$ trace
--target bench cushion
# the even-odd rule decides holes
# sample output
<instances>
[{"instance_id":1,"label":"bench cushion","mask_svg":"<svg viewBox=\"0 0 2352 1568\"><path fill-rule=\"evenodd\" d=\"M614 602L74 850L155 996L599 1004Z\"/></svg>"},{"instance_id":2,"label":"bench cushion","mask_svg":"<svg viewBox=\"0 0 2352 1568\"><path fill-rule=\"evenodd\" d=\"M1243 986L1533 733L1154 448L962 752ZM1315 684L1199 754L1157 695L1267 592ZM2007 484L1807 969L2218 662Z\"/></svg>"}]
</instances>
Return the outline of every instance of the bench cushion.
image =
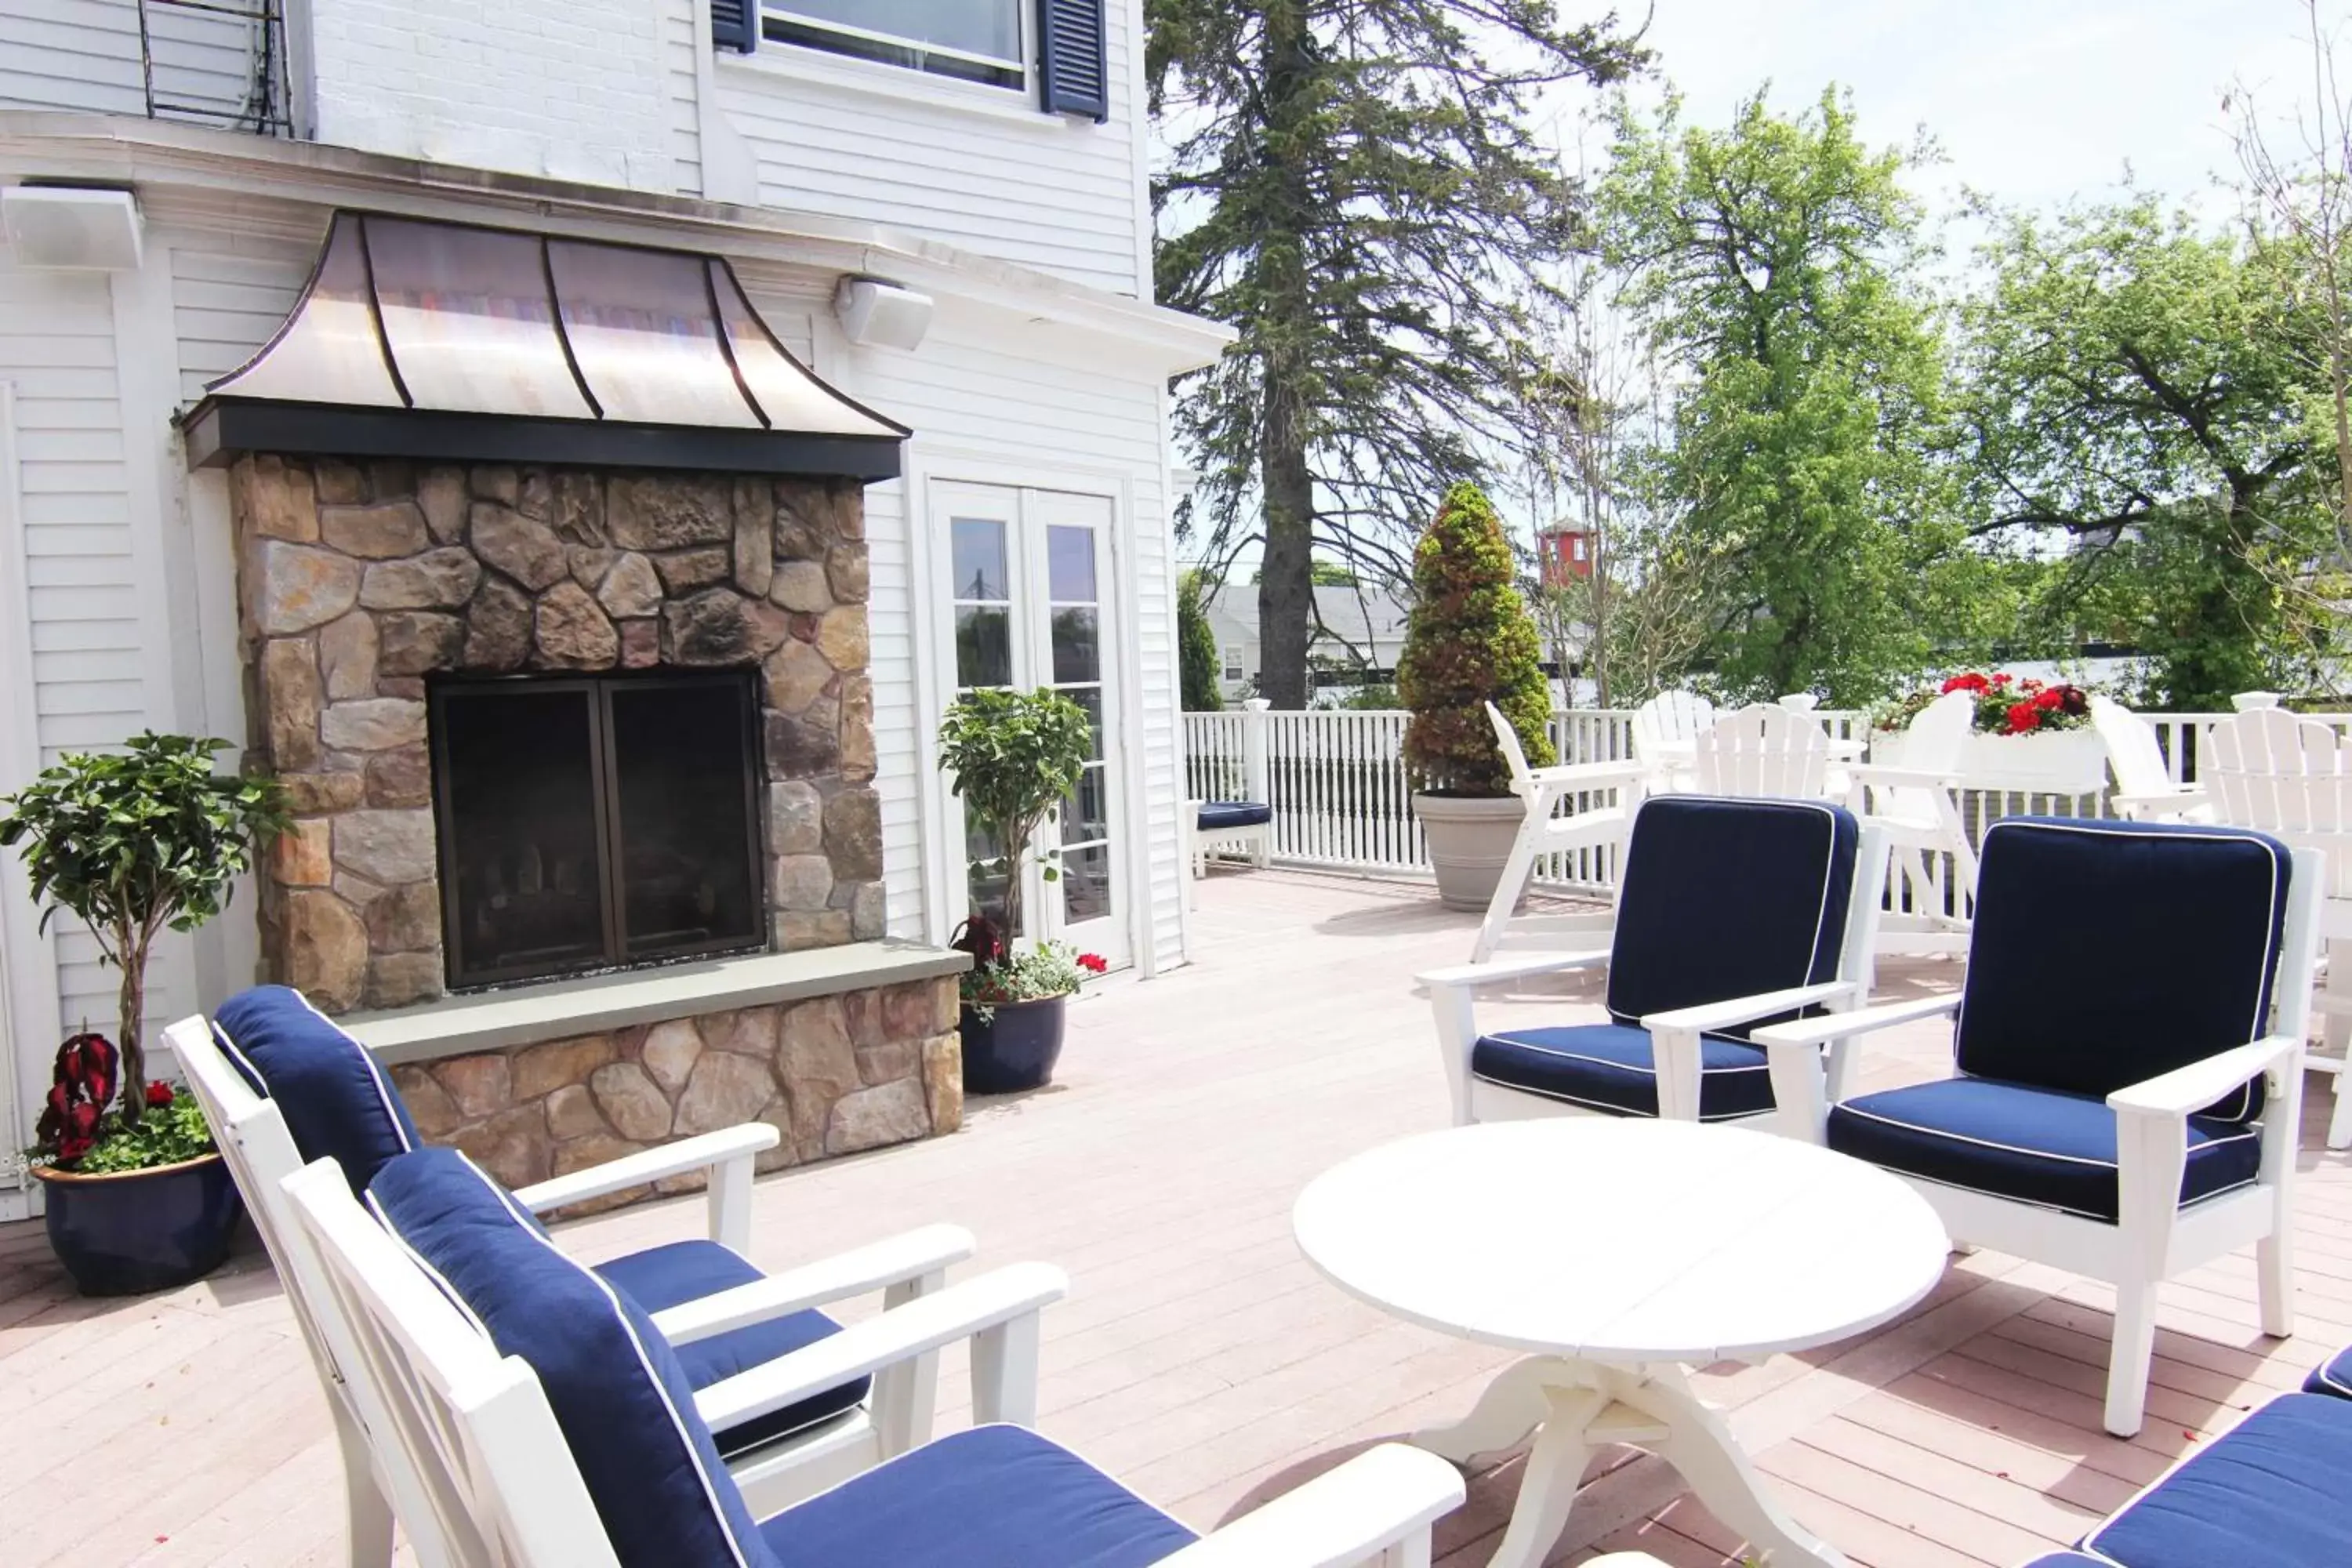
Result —
<instances>
[{"instance_id":1,"label":"bench cushion","mask_svg":"<svg viewBox=\"0 0 2352 1568\"><path fill-rule=\"evenodd\" d=\"M1198 831L1204 832L1264 825L1271 822L1272 809L1269 805L1247 802L1205 802L1199 807L1197 817Z\"/></svg>"},{"instance_id":2,"label":"bench cushion","mask_svg":"<svg viewBox=\"0 0 2352 1568\"><path fill-rule=\"evenodd\" d=\"M2042 818L2006 818L1983 835L1975 917L1955 1047L1959 1068L1972 1076L2098 1097L2260 1037L2264 1033L2293 858L2285 847L2263 835L2231 828ZM2248 1121L2260 1110L2259 1079L2209 1110L2224 1120Z\"/></svg>"},{"instance_id":3,"label":"bench cushion","mask_svg":"<svg viewBox=\"0 0 2352 1568\"><path fill-rule=\"evenodd\" d=\"M596 1266L595 1272L619 1287L649 1314L762 1279L761 1271L725 1246L697 1238L662 1246ZM692 1389L698 1390L838 1332L838 1325L822 1311L807 1310L673 1347ZM860 1378L810 1399L714 1434L720 1453L730 1458L831 1418L858 1405L867 1394L869 1379Z\"/></svg>"},{"instance_id":4,"label":"bench cushion","mask_svg":"<svg viewBox=\"0 0 2352 1568\"><path fill-rule=\"evenodd\" d=\"M2100 1099L1978 1079L1956 1079L1864 1095L1831 1108L1827 1137L1831 1148L1899 1173L2110 1222L2117 1220L2119 1207L2116 1116ZM2250 1184L2258 1177L2260 1130L2203 1116L2188 1121L2189 1147L2181 1195L2184 1204Z\"/></svg>"},{"instance_id":5,"label":"bench cushion","mask_svg":"<svg viewBox=\"0 0 2352 1568\"><path fill-rule=\"evenodd\" d=\"M787 1568L829 1568L855 1563L920 1568L1144 1568L1194 1542L1194 1533L1048 1438L1017 1426L990 1425L953 1435L906 1454L765 1521L761 1527L767 1546Z\"/></svg>"},{"instance_id":6,"label":"bench cushion","mask_svg":"<svg viewBox=\"0 0 2352 1568\"><path fill-rule=\"evenodd\" d=\"M1654 1117L1659 1111L1652 1039L1646 1031L1621 1024L1511 1029L1483 1037L1472 1047L1471 1073L1484 1081L1609 1113ZM1770 1111L1774 1104L1765 1052L1742 1041L1703 1036L1701 1042L1701 1121L1717 1121Z\"/></svg>"},{"instance_id":7,"label":"bench cushion","mask_svg":"<svg viewBox=\"0 0 2352 1568\"><path fill-rule=\"evenodd\" d=\"M422 1145L422 1139L385 1074L364 1047L290 987L268 985L251 988L224 1002L215 1016L215 1033L229 1060L256 1090L276 1102L304 1162L333 1158L359 1196L386 1161Z\"/></svg>"},{"instance_id":8,"label":"bench cushion","mask_svg":"<svg viewBox=\"0 0 2352 1568\"><path fill-rule=\"evenodd\" d=\"M562 1253L504 1189L455 1151L425 1148L385 1163L369 1189L368 1202L382 1221L482 1326L499 1352L528 1362L540 1381L623 1568L775 1568L698 1413L683 1368L641 1308L627 1294Z\"/></svg>"},{"instance_id":9,"label":"bench cushion","mask_svg":"<svg viewBox=\"0 0 2352 1568\"><path fill-rule=\"evenodd\" d=\"M2352 1403L2294 1393L2273 1400L2192 1457L2084 1538L2081 1549L2121 1568L2213 1568L2226 1564L2260 1564L2260 1568L2338 1568L2352 1562Z\"/></svg>"},{"instance_id":10,"label":"bench cushion","mask_svg":"<svg viewBox=\"0 0 2352 1568\"><path fill-rule=\"evenodd\" d=\"M1850 813L1829 803L1664 795L1643 801L1634 815L1623 862L1608 974L1606 1005L1615 1023L1631 1025L1650 1015L1835 979L1855 869L1859 829ZM1742 1039L1770 1018L1726 1032Z\"/></svg>"},{"instance_id":11,"label":"bench cushion","mask_svg":"<svg viewBox=\"0 0 2352 1568\"><path fill-rule=\"evenodd\" d=\"M2352 1346L2347 1346L2311 1373L2303 1385L2306 1392L2329 1394L2341 1398L2352 1399Z\"/></svg>"}]
</instances>

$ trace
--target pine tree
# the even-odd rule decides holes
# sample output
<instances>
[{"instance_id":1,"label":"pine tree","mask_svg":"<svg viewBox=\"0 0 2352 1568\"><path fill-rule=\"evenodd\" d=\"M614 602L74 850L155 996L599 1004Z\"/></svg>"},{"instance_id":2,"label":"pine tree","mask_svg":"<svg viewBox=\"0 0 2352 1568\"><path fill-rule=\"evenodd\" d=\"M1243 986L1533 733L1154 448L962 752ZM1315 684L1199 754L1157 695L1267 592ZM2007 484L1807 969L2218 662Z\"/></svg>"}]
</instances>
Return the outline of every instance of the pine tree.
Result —
<instances>
[{"instance_id":1,"label":"pine tree","mask_svg":"<svg viewBox=\"0 0 2352 1568\"><path fill-rule=\"evenodd\" d=\"M1584 27L1563 26L1553 0L1148 0L1150 100L1171 151L1153 188L1160 300L1238 327L1238 344L1185 388L1176 419L1202 475L1181 523L1213 561L1261 542L1259 689L1279 709L1305 705L1315 616L1310 559L1317 549L1391 583L1408 575L1401 541L1454 480L1477 477L1513 427L1526 300L1541 290L1540 267L1581 239L1579 193L1533 132L1532 100L1559 82L1615 80L1646 58L1609 16Z\"/></svg>"}]
</instances>

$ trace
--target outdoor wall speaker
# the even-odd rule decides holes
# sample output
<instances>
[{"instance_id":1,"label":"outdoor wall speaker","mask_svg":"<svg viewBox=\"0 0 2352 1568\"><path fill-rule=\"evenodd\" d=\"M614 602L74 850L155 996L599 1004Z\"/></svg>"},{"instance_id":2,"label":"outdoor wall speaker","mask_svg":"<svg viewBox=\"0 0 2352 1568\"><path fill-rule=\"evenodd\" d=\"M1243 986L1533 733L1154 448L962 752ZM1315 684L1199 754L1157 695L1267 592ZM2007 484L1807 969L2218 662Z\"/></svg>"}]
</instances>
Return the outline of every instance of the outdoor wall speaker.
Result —
<instances>
[{"instance_id":1,"label":"outdoor wall speaker","mask_svg":"<svg viewBox=\"0 0 2352 1568\"><path fill-rule=\"evenodd\" d=\"M930 296L882 279L845 276L836 287L834 302L836 317L846 337L854 343L912 351L926 336L934 310Z\"/></svg>"},{"instance_id":2,"label":"outdoor wall speaker","mask_svg":"<svg viewBox=\"0 0 2352 1568\"><path fill-rule=\"evenodd\" d=\"M31 268L118 270L137 269L142 256L142 222L134 196L128 191L54 186L17 185L0 191L0 226L19 265Z\"/></svg>"}]
</instances>

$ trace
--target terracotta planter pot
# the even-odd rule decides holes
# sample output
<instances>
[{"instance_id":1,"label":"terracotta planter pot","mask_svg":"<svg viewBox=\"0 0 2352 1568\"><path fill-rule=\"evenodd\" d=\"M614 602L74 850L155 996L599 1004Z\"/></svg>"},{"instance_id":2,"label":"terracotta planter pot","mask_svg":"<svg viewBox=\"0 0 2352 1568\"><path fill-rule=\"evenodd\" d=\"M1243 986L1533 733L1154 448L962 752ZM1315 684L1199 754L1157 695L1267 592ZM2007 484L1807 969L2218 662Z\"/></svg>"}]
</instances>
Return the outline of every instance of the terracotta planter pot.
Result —
<instances>
[{"instance_id":1,"label":"terracotta planter pot","mask_svg":"<svg viewBox=\"0 0 2352 1568\"><path fill-rule=\"evenodd\" d=\"M1427 856L1434 872L1441 902L1447 908L1482 912L1487 909L1524 819L1526 804L1517 796L1472 797L1415 793L1412 803L1423 826Z\"/></svg>"},{"instance_id":2,"label":"terracotta planter pot","mask_svg":"<svg viewBox=\"0 0 2352 1568\"><path fill-rule=\"evenodd\" d=\"M95 1296L142 1294L183 1285L212 1271L225 1260L242 1206L233 1178L217 1152L181 1163L129 1173L89 1174L37 1167L32 1173L45 1184L46 1228L54 1251L82 1294Z\"/></svg>"},{"instance_id":3,"label":"terracotta planter pot","mask_svg":"<svg viewBox=\"0 0 2352 1568\"><path fill-rule=\"evenodd\" d=\"M960 1023L964 1090L969 1094L1001 1094L1037 1089L1049 1083L1064 1042L1066 994L1022 1002L994 1004L989 1010L991 1016L983 1021L971 1005L962 1005Z\"/></svg>"}]
</instances>

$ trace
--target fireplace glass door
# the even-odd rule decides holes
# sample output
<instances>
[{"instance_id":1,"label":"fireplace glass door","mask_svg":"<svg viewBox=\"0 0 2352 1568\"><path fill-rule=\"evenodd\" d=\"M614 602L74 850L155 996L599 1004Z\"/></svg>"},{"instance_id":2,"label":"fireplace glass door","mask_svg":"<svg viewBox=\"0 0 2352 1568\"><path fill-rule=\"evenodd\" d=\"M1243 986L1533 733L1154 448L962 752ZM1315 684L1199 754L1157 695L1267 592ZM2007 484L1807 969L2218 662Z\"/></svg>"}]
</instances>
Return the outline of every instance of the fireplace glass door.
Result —
<instances>
[{"instance_id":1,"label":"fireplace glass door","mask_svg":"<svg viewBox=\"0 0 2352 1568\"><path fill-rule=\"evenodd\" d=\"M751 686L745 673L529 679L437 683L431 713L446 951L453 987L512 981L751 948L761 939Z\"/></svg>"}]
</instances>

